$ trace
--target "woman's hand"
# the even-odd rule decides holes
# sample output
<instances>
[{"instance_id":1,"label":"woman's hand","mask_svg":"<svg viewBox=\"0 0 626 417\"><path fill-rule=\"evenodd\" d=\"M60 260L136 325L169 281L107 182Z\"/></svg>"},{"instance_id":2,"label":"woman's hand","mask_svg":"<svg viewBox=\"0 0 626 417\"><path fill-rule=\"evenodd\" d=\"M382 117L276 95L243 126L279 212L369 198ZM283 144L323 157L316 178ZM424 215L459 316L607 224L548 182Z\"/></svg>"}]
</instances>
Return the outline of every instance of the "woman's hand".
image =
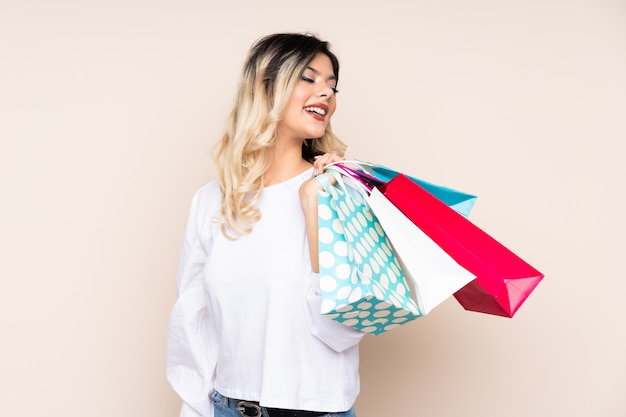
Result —
<instances>
[{"instance_id":1,"label":"woman's hand","mask_svg":"<svg viewBox=\"0 0 626 417\"><path fill-rule=\"evenodd\" d=\"M317 192L323 190L322 184L314 178L312 178L301 185L299 192L303 208L305 207L304 201L314 200L316 206L317 204ZM344 159L333 153L327 153L316 157L313 164L314 170L313 175L316 176L324 173L324 168L328 165L335 162L339 162ZM336 180L331 174L326 174L331 184L336 184ZM318 215L316 211L314 215Z\"/></svg>"},{"instance_id":2,"label":"woman's hand","mask_svg":"<svg viewBox=\"0 0 626 417\"><path fill-rule=\"evenodd\" d=\"M311 178L303 183L299 191L302 209L304 214L307 238L309 246L312 269L315 273L319 272L318 234L318 223L317 200L318 192L323 190L322 184L314 178ZM314 175L318 175L323 174L325 166L333 162L344 160L340 157L332 153L328 153L323 155L316 157L313 164L314 168ZM332 184L336 183L335 178L331 175L327 175Z\"/></svg>"},{"instance_id":3,"label":"woman's hand","mask_svg":"<svg viewBox=\"0 0 626 417\"><path fill-rule=\"evenodd\" d=\"M343 158L333 153L327 153L322 155L316 156L313 164L314 170L314 175L318 175L323 173L325 166L331 163L338 162L343 160Z\"/></svg>"}]
</instances>

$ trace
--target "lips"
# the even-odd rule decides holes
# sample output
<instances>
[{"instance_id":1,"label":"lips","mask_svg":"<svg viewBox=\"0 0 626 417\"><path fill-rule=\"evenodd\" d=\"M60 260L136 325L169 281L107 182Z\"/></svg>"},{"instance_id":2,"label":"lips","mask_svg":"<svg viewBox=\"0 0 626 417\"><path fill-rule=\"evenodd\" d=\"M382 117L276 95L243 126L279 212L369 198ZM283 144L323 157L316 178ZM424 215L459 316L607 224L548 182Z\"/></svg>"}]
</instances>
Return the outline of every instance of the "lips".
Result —
<instances>
[{"instance_id":1,"label":"lips","mask_svg":"<svg viewBox=\"0 0 626 417\"><path fill-rule=\"evenodd\" d=\"M323 121L324 120L329 108L326 104L320 103L316 103L308 106L304 107L304 110L317 120Z\"/></svg>"}]
</instances>

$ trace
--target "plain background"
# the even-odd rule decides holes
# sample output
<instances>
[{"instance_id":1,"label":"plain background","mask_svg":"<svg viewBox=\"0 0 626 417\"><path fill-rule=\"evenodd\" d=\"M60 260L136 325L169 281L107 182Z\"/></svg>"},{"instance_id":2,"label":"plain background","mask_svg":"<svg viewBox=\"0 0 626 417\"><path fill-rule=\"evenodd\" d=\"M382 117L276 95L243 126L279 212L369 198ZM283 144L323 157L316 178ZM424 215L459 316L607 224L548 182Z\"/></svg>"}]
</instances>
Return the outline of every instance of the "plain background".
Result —
<instances>
[{"instance_id":1,"label":"plain background","mask_svg":"<svg viewBox=\"0 0 626 417\"><path fill-rule=\"evenodd\" d=\"M615 417L626 416L626 285L621 261L625 255L623 142L626 138L626 3L618 0L556 0L326 1L215 2L194 0L0 1L0 331L0 416L172 417L178 414L179 400L166 383L164 365L166 325L175 294L174 272L192 192L216 176L209 153L222 131L248 46L261 36L278 31L311 31L332 42L342 64L334 129L350 146L348 156L385 164L416 176L480 195L471 220L547 275L513 320L465 311L451 298L426 317L379 337L368 336L362 344L362 392L357 404L359 417L405 416L524 417L532 416Z\"/></svg>"}]
</instances>

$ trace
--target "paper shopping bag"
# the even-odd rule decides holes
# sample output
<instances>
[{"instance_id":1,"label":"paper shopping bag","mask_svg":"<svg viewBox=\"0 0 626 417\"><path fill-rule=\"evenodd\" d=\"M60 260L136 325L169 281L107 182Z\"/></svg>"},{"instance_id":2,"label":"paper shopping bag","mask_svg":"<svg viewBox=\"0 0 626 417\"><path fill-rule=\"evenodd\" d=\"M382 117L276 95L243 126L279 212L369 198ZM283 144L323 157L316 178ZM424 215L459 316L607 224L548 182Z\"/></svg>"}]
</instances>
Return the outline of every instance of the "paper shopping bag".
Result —
<instances>
[{"instance_id":1,"label":"paper shopping bag","mask_svg":"<svg viewBox=\"0 0 626 417\"><path fill-rule=\"evenodd\" d=\"M421 312L425 315L475 278L474 275L461 266L385 197L376 187L366 200L375 214L393 246L406 277L411 291L411 296L416 302Z\"/></svg>"},{"instance_id":2,"label":"paper shopping bag","mask_svg":"<svg viewBox=\"0 0 626 417\"><path fill-rule=\"evenodd\" d=\"M429 237L413 223L374 187L378 180L361 171L357 171L343 164L335 164L326 167L326 171L334 171L343 176L344 183L362 191L366 201L378 219L390 241L409 285L411 297L417 304L422 314L427 314L435 307L451 296L462 287L476 277L462 267ZM360 166L358 161L352 162L355 166Z\"/></svg>"},{"instance_id":3,"label":"paper shopping bag","mask_svg":"<svg viewBox=\"0 0 626 417\"><path fill-rule=\"evenodd\" d=\"M475 279L455 293L454 296L465 309L490 314L512 317L521 305L542 279L544 275L468 220L454 211L404 175L400 174L381 187L380 191L413 222L462 266L475 275Z\"/></svg>"},{"instance_id":4,"label":"paper shopping bag","mask_svg":"<svg viewBox=\"0 0 626 417\"><path fill-rule=\"evenodd\" d=\"M322 315L364 332L378 335L408 322L422 315L412 299L401 268L389 241L380 224L365 202L353 199L345 187L341 189L324 183L326 191L320 191L318 195L318 235L319 247L320 291L322 299Z\"/></svg>"}]
</instances>

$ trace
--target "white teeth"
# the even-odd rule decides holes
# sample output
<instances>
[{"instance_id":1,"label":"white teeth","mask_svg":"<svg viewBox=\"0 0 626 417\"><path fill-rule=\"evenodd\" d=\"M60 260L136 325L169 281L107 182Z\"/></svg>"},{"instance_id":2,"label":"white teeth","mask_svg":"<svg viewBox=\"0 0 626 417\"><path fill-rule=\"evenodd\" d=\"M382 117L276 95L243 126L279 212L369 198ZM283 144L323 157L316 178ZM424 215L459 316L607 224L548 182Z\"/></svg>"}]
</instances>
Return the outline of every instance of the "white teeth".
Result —
<instances>
[{"instance_id":1,"label":"white teeth","mask_svg":"<svg viewBox=\"0 0 626 417\"><path fill-rule=\"evenodd\" d=\"M314 112L323 116L327 115L326 114L326 112L324 109L317 107L305 107L304 109L305 111Z\"/></svg>"}]
</instances>

